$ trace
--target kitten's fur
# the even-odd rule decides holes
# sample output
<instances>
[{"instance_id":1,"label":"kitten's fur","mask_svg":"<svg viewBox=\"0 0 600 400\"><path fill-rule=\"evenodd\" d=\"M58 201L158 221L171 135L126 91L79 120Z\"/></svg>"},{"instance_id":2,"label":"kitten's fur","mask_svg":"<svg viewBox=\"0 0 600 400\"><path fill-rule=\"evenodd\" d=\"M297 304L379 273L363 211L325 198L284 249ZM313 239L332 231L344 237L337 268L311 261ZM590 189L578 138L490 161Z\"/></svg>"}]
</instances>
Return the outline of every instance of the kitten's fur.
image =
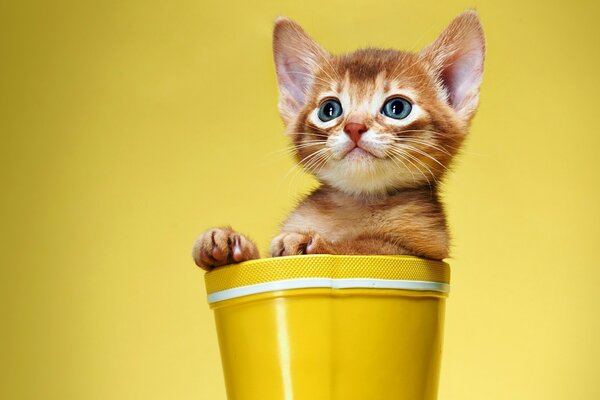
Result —
<instances>
[{"instance_id":1,"label":"kitten's fur","mask_svg":"<svg viewBox=\"0 0 600 400\"><path fill-rule=\"evenodd\" d=\"M274 51L280 94L279 110L295 148L297 160L323 184L304 200L283 223L281 232L271 243L271 256L302 254L405 254L440 260L448 256L449 239L443 208L437 196L438 184L465 137L478 103L485 48L483 32L476 11L467 11L456 18L431 45L416 54L392 50L366 49L339 56L332 56L305 33L299 25L285 17L276 20L274 30ZM201 235L194 246L193 255L198 266L208 270L215 266L256 258L260 256L253 242L229 228L213 228ZM382 114L383 103L397 95L412 103L412 110L406 118L398 120ZM339 100L343 110L342 116L323 123L317 116L318 109L329 97Z\"/></svg>"}]
</instances>

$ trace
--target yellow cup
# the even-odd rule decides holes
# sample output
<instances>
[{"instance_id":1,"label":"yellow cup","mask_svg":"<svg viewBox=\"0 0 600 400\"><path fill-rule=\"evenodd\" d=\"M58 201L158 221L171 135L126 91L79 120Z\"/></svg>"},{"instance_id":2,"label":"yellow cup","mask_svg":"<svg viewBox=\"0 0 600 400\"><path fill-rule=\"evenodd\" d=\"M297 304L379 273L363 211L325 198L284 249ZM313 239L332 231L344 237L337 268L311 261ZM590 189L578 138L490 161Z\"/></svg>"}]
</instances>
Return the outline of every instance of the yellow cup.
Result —
<instances>
[{"instance_id":1,"label":"yellow cup","mask_svg":"<svg viewBox=\"0 0 600 400\"><path fill-rule=\"evenodd\" d=\"M205 275L209 304L214 309L228 400L432 400L437 398L445 299L448 295L450 270L446 263L405 256L358 256L305 255L256 260L215 269Z\"/></svg>"}]
</instances>

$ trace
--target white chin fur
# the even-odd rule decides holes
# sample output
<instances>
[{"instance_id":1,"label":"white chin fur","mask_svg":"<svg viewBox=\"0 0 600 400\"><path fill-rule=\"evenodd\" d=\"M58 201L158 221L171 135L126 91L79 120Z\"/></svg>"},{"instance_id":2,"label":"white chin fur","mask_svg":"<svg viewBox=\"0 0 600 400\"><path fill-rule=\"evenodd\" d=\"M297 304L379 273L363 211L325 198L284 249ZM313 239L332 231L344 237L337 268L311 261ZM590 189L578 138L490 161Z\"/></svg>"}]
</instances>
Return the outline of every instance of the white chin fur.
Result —
<instances>
[{"instance_id":1,"label":"white chin fur","mask_svg":"<svg viewBox=\"0 0 600 400\"><path fill-rule=\"evenodd\" d=\"M391 190L406 187L413 187L419 183L419 178L408 170L404 168L398 168L391 160L369 157L368 159L362 160L349 160L345 158L341 160L332 160L323 168L319 172L317 177L326 183L344 192L355 195L366 194L381 194Z\"/></svg>"}]
</instances>

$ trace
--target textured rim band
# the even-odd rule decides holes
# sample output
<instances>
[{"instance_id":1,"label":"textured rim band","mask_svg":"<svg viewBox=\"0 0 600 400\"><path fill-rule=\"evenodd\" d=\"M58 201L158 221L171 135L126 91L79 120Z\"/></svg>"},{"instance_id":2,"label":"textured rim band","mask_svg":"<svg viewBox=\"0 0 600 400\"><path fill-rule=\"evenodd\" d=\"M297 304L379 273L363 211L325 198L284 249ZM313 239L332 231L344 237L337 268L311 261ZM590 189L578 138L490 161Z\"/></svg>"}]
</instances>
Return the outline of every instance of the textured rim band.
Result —
<instances>
[{"instance_id":1,"label":"textured rim band","mask_svg":"<svg viewBox=\"0 0 600 400\"><path fill-rule=\"evenodd\" d=\"M208 294L208 303L213 303L249 295L275 291L310 288L353 289L360 288L365 289L395 289L439 292L448 294L449 290L449 285L445 283L425 281L401 280L371 279L338 279L316 278L303 278L296 279L276 281L227 289Z\"/></svg>"},{"instance_id":2,"label":"textured rim band","mask_svg":"<svg viewBox=\"0 0 600 400\"><path fill-rule=\"evenodd\" d=\"M209 303L247 295L277 290L308 288L330 288L334 289L355 288L372 288L429 291L448 293L450 274L450 267L445 262L428 260L410 256L356 256L334 255L302 255L254 260L233 265L220 267L204 275Z\"/></svg>"}]
</instances>

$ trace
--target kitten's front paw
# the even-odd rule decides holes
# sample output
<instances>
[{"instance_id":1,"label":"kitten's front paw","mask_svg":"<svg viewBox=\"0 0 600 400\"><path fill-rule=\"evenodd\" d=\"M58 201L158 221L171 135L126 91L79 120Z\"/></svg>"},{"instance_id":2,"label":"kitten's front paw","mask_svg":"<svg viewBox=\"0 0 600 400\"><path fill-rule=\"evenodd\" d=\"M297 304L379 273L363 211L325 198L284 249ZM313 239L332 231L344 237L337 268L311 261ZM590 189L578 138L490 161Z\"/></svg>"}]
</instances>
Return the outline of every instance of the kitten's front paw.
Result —
<instances>
[{"instance_id":1,"label":"kitten's front paw","mask_svg":"<svg viewBox=\"0 0 600 400\"><path fill-rule=\"evenodd\" d=\"M245 261L259 258L259 253L255 244L247 238L228 227L222 227L208 230L198 237L194 245L192 254L195 262L198 266L208 271L217 266Z\"/></svg>"},{"instance_id":2,"label":"kitten's front paw","mask_svg":"<svg viewBox=\"0 0 600 400\"><path fill-rule=\"evenodd\" d=\"M271 243L271 253L272 257L307 254L323 254L330 253L329 245L321 236L315 233L304 233L288 232L286 233L282 233L273 239Z\"/></svg>"}]
</instances>

